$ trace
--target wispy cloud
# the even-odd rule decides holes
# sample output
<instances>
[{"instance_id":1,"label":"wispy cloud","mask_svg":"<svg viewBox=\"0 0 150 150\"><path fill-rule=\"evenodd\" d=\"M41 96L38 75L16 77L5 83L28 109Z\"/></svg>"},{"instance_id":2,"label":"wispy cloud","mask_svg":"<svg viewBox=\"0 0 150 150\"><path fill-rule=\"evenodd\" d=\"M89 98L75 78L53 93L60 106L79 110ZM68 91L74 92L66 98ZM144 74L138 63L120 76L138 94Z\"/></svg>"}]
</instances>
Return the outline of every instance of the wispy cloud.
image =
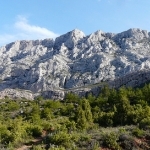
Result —
<instances>
[{"instance_id":1,"label":"wispy cloud","mask_svg":"<svg viewBox=\"0 0 150 150\"><path fill-rule=\"evenodd\" d=\"M22 16L19 16L18 15L17 20L13 25L9 25L11 29L15 32L11 33L6 33L1 35L0 33L0 46L1 46L10 42L12 42L18 40L24 40L22 39L27 40L36 39L53 38L55 38L60 35L54 33L54 32L47 29L46 28L35 25L30 24L27 18L26 18Z\"/></svg>"},{"instance_id":2,"label":"wispy cloud","mask_svg":"<svg viewBox=\"0 0 150 150\"><path fill-rule=\"evenodd\" d=\"M24 17L19 16L18 18L20 19L15 23L15 27L21 31L25 32L25 33L30 35L35 34L36 34L36 36L43 38L43 37L47 37L56 38L58 35L53 32L48 30L48 29L41 27L33 25L31 25L29 24L27 19Z\"/></svg>"}]
</instances>

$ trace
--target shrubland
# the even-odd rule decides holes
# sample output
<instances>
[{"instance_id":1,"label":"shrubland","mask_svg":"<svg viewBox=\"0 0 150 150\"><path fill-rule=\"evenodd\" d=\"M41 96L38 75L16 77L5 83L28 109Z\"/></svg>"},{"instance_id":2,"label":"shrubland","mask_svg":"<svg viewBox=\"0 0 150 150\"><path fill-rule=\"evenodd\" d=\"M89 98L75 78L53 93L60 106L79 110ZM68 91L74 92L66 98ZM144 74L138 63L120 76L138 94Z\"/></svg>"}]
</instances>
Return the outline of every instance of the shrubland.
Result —
<instances>
[{"instance_id":1,"label":"shrubland","mask_svg":"<svg viewBox=\"0 0 150 150\"><path fill-rule=\"evenodd\" d=\"M0 149L14 150L24 146L31 150L71 150L99 150L105 148L115 150L123 150L138 149L140 148L146 150L150 149L150 84L148 84L143 87L134 89L122 87L118 90L110 89L106 86L100 92L98 98L91 94L86 97L79 97L71 92L67 94L64 100L56 100L44 99L41 97L37 97L37 99L32 101L31 100L21 99L12 100L7 97L0 100Z\"/></svg>"}]
</instances>

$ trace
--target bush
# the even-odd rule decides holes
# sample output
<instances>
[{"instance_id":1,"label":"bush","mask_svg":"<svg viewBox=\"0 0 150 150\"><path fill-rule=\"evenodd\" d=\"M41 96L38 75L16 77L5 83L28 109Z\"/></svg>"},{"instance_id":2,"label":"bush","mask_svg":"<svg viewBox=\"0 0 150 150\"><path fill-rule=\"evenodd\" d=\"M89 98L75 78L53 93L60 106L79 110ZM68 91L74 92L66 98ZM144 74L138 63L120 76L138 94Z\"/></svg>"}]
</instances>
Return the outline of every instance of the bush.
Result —
<instances>
[{"instance_id":1,"label":"bush","mask_svg":"<svg viewBox=\"0 0 150 150\"><path fill-rule=\"evenodd\" d=\"M55 134L54 135L50 137L50 142L51 142L56 145L63 145L67 144L70 140L71 139L71 135L61 131L59 133Z\"/></svg>"},{"instance_id":2,"label":"bush","mask_svg":"<svg viewBox=\"0 0 150 150\"><path fill-rule=\"evenodd\" d=\"M95 142L92 147L92 150L100 150L100 146L98 142Z\"/></svg>"},{"instance_id":3,"label":"bush","mask_svg":"<svg viewBox=\"0 0 150 150\"><path fill-rule=\"evenodd\" d=\"M11 141L13 140L11 136L11 132L4 127L1 126L0 129L0 140L1 144L7 144Z\"/></svg>"},{"instance_id":4,"label":"bush","mask_svg":"<svg viewBox=\"0 0 150 150\"><path fill-rule=\"evenodd\" d=\"M138 128L136 128L132 130L132 134L137 137L142 137L144 135L144 131Z\"/></svg>"},{"instance_id":5,"label":"bush","mask_svg":"<svg viewBox=\"0 0 150 150\"><path fill-rule=\"evenodd\" d=\"M117 142L118 138L118 136L114 133L112 132L109 134L104 135L103 140L103 144L108 147L112 149L118 150L122 150L121 149Z\"/></svg>"},{"instance_id":6,"label":"bush","mask_svg":"<svg viewBox=\"0 0 150 150\"><path fill-rule=\"evenodd\" d=\"M105 112L101 112L98 119L98 122L100 126L112 126L113 124L113 122L114 112L110 112L106 113Z\"/></svg>"},{"instance_id":7,"label":"bush","mask_svg":"<svg viewBox=\"0 0 150 150\"><path fill-rule=\"evenodd\" d=\"M41 113L41 118L45 118L49 120L53 117L51 110L52 109L46 108L42 110Z\"/></svg>"},{"instance_id":8,"label":"bush","mask_svg":"<svg viewBox=\"0 0 150 150\"><path fill-rule=\"evenodd\" d=\"M41 126L36 125L32 125L28 127L27 127L26 131L29 136L38 137L40 137L42 134L42 130Z\"/></svg>"},{"instance_id":9,"label":"bush","mask_svg":"<svg viewBox=\"0 0 150 150\"><path fill-rule=\"evenodd\" d=\"M41 145L36 145L32 146L31 150L45 150L45 148Z\"/></svg>"},{"instance_id":10,"label":"bush","mask_svg":"<svg viewBox=\"0 0 150 150\"><path fill-rule=\"evenodd\" d=\"M150 117L142 119L140 123L139 124L140 128L150 128Z\"/></svg>"},{"instance_id":11,"label":"bush","mask_svg":"<svg viewBox=\"0 0 150 150\"><path fill-rule=\"evenodd\" d=\"M69 134L63 131L60 131L60 132L53 134L49 134L47 138L47 142L48 142L55 145L60 146L62 146L66 148L71 148L74 141L78 141L78 137L72 134Z\"/></svg>"},{"instance_id":12,"label":"bush","mask_svg":"<svg viewBox=\"0 0 150 150\"><path fill-rule=\"evenodd\" d=\"M10 101L12 102L9 102L8 106L7 104L8 110L9 111L15 111L19 109L19 104L16 102Z\"/></svg>"},{"instance_id":13,"label":"bush","mask_svg":"<svg viewBox=\"0 0 150 150\"><path fill-rule=\"evenodd\" d=\"M66 150L64 147L60 146L58 147L52 147L47 150Z\"/></svg>"}]
</instances>

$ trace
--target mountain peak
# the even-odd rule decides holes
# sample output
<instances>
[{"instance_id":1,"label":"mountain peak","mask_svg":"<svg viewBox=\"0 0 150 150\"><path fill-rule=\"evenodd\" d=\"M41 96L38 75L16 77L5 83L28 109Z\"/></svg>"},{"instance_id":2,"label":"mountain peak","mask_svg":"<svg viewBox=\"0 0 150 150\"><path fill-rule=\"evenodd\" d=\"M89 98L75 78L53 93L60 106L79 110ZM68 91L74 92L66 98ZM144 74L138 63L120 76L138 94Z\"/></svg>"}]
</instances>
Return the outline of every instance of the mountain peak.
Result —
<instances>
[{"instance_id":1,"label":"mountain peak","mask_svg":"<svg viewBox=\"0 0 150 150\"><path fill-rule=\"evenodd\" d=\"M85 37L85 35L82 31L78 29L75 29L70 32L71 34L71 36L73 36L77 38L81 38Z\"/></svg>"},{"instance_id":2,"label":"mountain peak","mask_svg":"<svg viewBox=\"0 0 150 150\"><path fill-rule=\"evenodd\" d=\"M75 29L71 31L66 33L66 34L61 35L61 36L56 38L55 43L55 47L56 49L60 49L60 48L62 45L63 44L70 49L72 49L74 46L75 45L77 44L79 40L85 37L85 34L81 31L77 29Z\"/></svg>"},{"instance_id":3,"label":"mountain peak","mask_svg":"<svg viewBox=\"0 0 150 150\"><path fill-rule=\"evenodd\" d=\"M120 33L116 35L116 37L123 38L132 38L138 40L142 40L144 38L148 38L149 37L148 32L149 31L138 29L140 28L132 28L128 30Z\"/></svg>"}]
</instances>

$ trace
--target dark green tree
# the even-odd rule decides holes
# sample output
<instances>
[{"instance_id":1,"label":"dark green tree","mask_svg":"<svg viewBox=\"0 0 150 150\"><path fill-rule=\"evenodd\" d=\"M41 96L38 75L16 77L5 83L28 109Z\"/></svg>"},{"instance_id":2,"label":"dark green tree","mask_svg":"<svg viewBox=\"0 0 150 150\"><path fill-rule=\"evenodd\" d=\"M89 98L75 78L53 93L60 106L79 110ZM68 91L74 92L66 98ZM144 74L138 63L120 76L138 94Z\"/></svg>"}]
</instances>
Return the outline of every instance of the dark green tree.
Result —
<instances>
[{"instance_id":1,"label":"dark green tree","mask_svg":"<svg viewBox=\"0 0 150 150\"><path fill-rule=\"evenodd\" d=\"M80 129L86 129L87 127L87 121L85 115L85 113L81 106L78 106L76 113L76 119L77 127Z\"/></svg>"},{"instance_id":2,"label":"dark green tree","mask_svg":"<svg viewBox=\"0 0 150 150\"><path fill-rule=\"evenodd\" d=\"M86 119L88 123L92 123L93 121L92 112L91 111L91 107L88 100L87 99L83 99L82 102L82 109L84 110L85 116Z\"/></svg>"},{"instance_id":3,"label":"dark green tree","mask_svg":"<svg viewBox=\"0 0 150 150\"><path fill-rule=\"evenodd\" d=\"M114 117L114 123L117 125L123 125L127 123L128 117L128 113L131 109L130 103L127 97L123 95L122 94L121 92L118 98L118 100L115 106L116 107L116 111Z\"/></svg>"}]
</instances>

